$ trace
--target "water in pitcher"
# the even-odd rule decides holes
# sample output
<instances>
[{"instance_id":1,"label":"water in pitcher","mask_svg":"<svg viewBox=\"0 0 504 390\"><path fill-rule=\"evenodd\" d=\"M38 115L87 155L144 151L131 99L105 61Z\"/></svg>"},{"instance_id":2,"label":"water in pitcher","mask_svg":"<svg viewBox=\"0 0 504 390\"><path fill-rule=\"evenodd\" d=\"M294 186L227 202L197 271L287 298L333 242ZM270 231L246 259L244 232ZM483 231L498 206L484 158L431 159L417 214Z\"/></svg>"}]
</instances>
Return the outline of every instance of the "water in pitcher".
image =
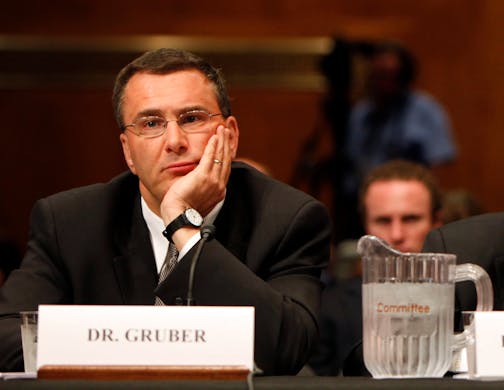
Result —
<instances>
[{"instance_id":1,"label":"water in pitcher","mask_svg":"<svg viewBox=\"0 0 504 390\"><path fill-rule=\"evenodd\" d=\"M451 359L452 347L454 286L450 283L388 283L363 283L363 316L364 338L363 342L365 363L374 378L387 377L442 377L448 369Z\"/></svg>"}]
</instances>

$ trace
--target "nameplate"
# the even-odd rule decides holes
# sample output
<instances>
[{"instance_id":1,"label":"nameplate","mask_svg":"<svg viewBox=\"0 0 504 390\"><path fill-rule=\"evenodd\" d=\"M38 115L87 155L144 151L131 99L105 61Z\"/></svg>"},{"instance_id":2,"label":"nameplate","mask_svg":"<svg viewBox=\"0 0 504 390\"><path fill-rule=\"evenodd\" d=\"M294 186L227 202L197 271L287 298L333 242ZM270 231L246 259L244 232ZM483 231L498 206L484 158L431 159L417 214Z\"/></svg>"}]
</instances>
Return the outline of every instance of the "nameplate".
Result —
<instances>
[{"instance_id":1,"label":"nameplate","mask_svg":"<svg viewBox=\"0 0 504 390\"><path fill-rule=\"evenodd\" d=\"M109 366L233 366L247 367L252 372L254 359L254 307L150 306L124 306L39 305L37 368L54 365Z\"/></svg>"},{"instance_id":2,"label":"nameplate","mask_svg":"<svg viewBox=\"0 0 504 390\"><path fill-rule=\"evenodd\" d=\"M472 312L472 323L466 326L472 337L467 348L467 355L469 370L469 376L476 378L504 378L504 311L492 311L482 312Z\"/></svg>"}]
</instances>

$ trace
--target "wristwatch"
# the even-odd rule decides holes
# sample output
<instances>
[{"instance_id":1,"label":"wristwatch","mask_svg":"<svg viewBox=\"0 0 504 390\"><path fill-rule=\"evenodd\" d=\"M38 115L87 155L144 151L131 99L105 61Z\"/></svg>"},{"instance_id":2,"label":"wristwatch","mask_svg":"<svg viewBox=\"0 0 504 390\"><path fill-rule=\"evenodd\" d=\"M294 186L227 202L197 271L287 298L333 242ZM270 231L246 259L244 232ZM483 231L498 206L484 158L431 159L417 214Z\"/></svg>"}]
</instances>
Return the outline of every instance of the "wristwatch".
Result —
<instances>
[{"instance_id":1,"label":"wristwatch","mask_svg":"<svg viewBox=\"0 0 504 390\"><path fill-rule=\"evenodd\" d=\"M198 211L192 208L187 208L186 210L171 222L170 222L166 228L162 233L172 244L173 242L172 237L175 232L179 229L186 226L201 227L203 222L203 218Z\"/></svg>"}]
</instances>

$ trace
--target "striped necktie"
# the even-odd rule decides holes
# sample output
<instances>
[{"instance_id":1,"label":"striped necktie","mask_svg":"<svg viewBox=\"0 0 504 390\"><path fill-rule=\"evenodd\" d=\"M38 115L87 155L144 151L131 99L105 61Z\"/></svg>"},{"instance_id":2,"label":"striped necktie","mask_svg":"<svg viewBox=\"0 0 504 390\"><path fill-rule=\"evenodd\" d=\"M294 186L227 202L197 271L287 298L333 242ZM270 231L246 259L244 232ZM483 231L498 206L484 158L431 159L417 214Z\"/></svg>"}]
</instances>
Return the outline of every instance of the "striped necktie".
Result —
<instances>
[{"instance_id":1,"label":"striped necktie","mask_svg":"<svg viewBox=\"0 0 504 390\"><path fill-rule=\"evenodd\" d=\"M177 264L178 252L175 245L170 243L167 252L165 259L160 271L159 276L158 285L166 278ZM165 305L160 298L156 296L154 305L159 306L163 306Z\"/></svg>"}]
</instances>

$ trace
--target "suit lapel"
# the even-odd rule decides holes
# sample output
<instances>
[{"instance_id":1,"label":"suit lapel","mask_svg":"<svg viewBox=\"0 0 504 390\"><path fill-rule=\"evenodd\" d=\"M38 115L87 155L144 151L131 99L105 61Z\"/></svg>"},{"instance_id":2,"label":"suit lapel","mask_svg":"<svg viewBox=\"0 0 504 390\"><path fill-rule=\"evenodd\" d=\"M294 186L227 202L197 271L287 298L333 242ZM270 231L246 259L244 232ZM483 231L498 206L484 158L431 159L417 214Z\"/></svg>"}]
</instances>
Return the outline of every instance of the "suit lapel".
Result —
<instances>
[{"instance_id":1,"label":"suit lapel","mask_svg":"<svg viewBox=\"0 0 504 390\"><path fill-rule=\"evenodd\" d=\"M138 180L135 180L136 186L128 196L128 192L122 194L118 213L113 220L118 222L115 228L115 240L118 255L113 260L115 273L124 304L151 304L155 301L153 292L157 282L157 272L149 232L141 212L140 195L138 189Z\"/></svg>"},{"instance_id":2,"label":"suit lapel","mask_svg":"<svg viewBox=\"0 0 504 390\"><path fill-rule=\"evenodd\" d=\"M252 205L247 199L250 195L247 189L246 182L240 174L240 169L233 164L233 169L228 183L225 202L215 222L216 230L216 239L222 244L239 259L246 263L247 252L251 231L251 227L254 226L254 215L250 209L246 209L243 205Z\"/></svg>"}]
</instances>

